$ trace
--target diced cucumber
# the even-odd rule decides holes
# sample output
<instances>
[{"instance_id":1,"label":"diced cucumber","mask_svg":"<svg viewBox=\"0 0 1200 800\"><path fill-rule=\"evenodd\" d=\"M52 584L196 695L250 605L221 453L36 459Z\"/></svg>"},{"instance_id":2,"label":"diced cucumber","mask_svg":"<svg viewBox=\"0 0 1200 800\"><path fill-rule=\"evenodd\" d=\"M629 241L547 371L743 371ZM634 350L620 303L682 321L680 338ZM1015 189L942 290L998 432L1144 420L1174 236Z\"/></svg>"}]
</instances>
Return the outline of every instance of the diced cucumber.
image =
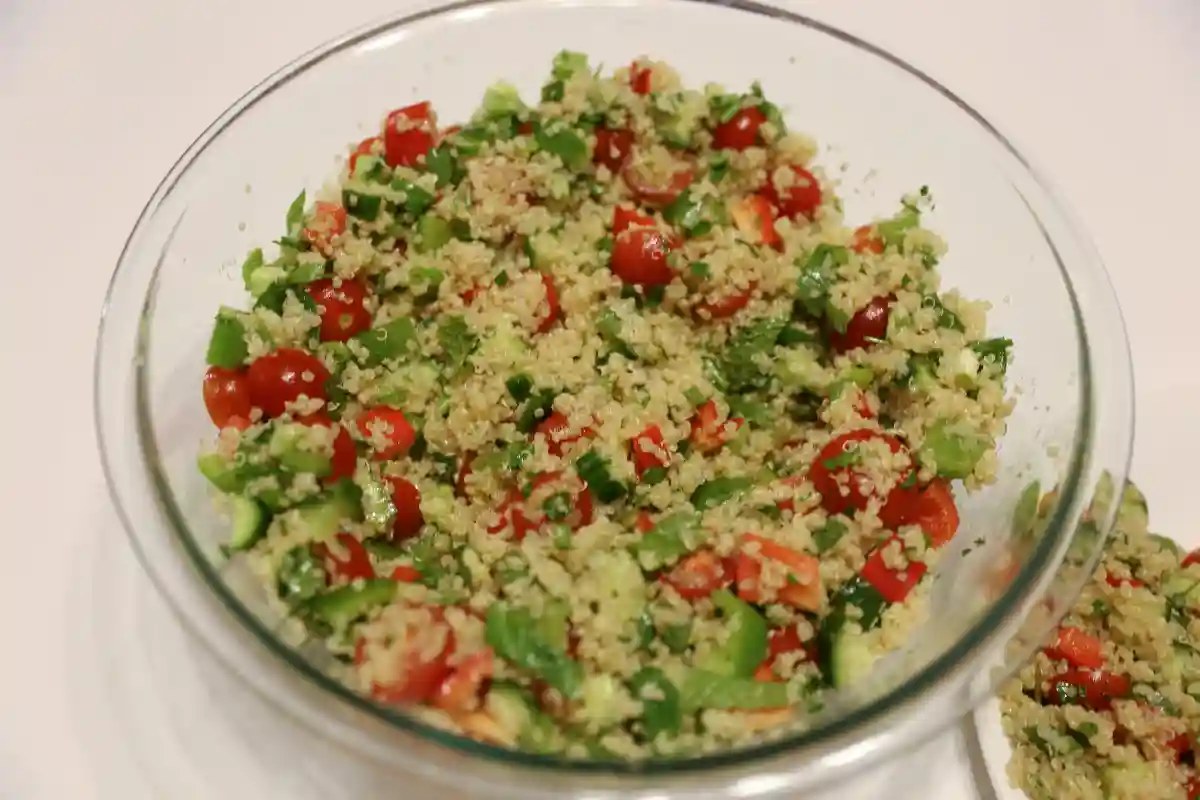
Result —
<instances>
[{"instance_id":1,"label":"diced cucumber","mask_svg":"<svg viewBox=\"0 0 1200 800\"><path fill-rule=\"evenodd\" d=\"M1125 762L1107 764L1100 768L1099 773L1100 781L1106 797L1122 798L1143 796L1146 787L1155 785L1155 777L1154 768L1146 761L1134 760Z\"/></svg>"},{"instance_id":2,"label":"diced cucumber","mask_svg":"<svg viewBox=\"0 0 1200 800\"><path fill-rule=\"evenodd\" d=\"M310 426L294 423L279 423L274 427L269 445L269 452L278 459L279 464L292 473L311 473L318 477L328 476L332 471L331 454L304 449L303 439L311 434Z\"/></svg>"},{"instance_id":3,"label":"diced cucumber","mask_svg":"<svg viewBox=\"0 0 1200 800\"><path fill-rule=\"evenodd\" d=\"M264 505L257 500L240 495L231 496L232 533L227 547L233 551L247 550L259 541L266 533L271 521L271 515Z\"/></svg>"},{"instance_id":4,"label":"diced cucumber","mask_svg":"<svg viewBox=\"0 0 1200 800\"><path fill-rule=\"evenodd\" d=\"M359 479L359 484L362 491L362 509L365 522L379 533L387 533L391 531L397 511L391 497L391 493L379 478L373 475L369 475Z\"/></svg>"},{"instance_id":5,"label":"diced cucumber","mask_svg":"<svg viewBox=\"0 0 1200 800\"><path fill-rule=\"evenodd\" d=\"M485 703L486 710L504 730L515 732L521 749L543 754L560 752L566 745L565 735L549 717L538 710L526 692L510 684L495 683L489 691Z\"/></svg>"},{"instance_id":6,"label":"diced cucumber","mask_svg":"<svg viewBox=\"0 0 1200 800\"><path fill-rule=\"evenodd\" d=\"M395 596L398 585L395 581L384 579L372 579L346 585L318 595L305 602L305 611L329 625L335 630L343 630L353 621L363 616L374 608L388 604Z\"/></svg>"},{"instance_id":7,"label":"diced cucumber","mask_svg":"<svg viewBox=\"0 0 1200 800\"><path fill-rule=\"evenodd\" d=\"M853 684L870 671L875 659L865 636L857 633L851 633L844 627L831 637L828 661L832 686L841 688Z\"/></svg>"},{"instance_id":8,"label":"diced cucumber","mask_svg":"<svg viewBox=\"0 0 1200 800\"><path fill-rule=\"evenodd\" d=\"M389 198L402 206L405 212L415 217L421 215L433 205L436 199L434 195L424 188L403 178L395 178L390 185L392 193Z\"/></svg>"},{"instance_id":9,"label":"diced cucumber","mask_svg":"<svg viewBox=\"0 0 1200 800\"><path fill-rule=\"evenodd\" d=\"M287 271L281 267L273 265L264 265L250 274L246 282L248 290L254 298L258 298L274 285L287 279Z\"/></svg>"},{"instance_id":10,"label":"diced cucumber","mask_svg":"<svg viewBox=\"0 0 1200 800\"><path fill-rule=\"evenodd\" d=\"M1186 608L1194 612L1200 612L1200 579L1196 578L1190 571L1180 570L1168 573L1163 579L1161 593L1172 604L1178 607Z\"/></svg>"},{"instance_id":11,"label":"diced cucumber","mask_svg":"<svg viewBox=\"0 0 1200 800\"><path fill-rule=\"evenodd\" d=\"M414 242L414 247L418 253L428 253L436 251L449 242L454 238L450 222L431 213L427 213L418 220L417 227L417 237Z\"/></svg>"},{"instance_id":12,"label":"diced cucumber","mask_svg":"<svg viewBox=\"0 0 1200 800\"><path fill-rule=\"evenodd\" d=\"M840 685L838 674L839 668L834 654L851 618L865 631L877 625L888 603L880 592L862 577L856 577L844 584L830 600L830 611L819 628L817 639L818 665L825 681L830 685ZM857 612L850 612L852 606Z\"/></svg>"},{"instance_id":13,"label":"diced cucumber","mask_svg":"<svg viewBox=\"0 0 1200 800\"><path fill-rule=\"evenodd\" d=\"M621 721L621 705L615 702L623 690L616 676L606 673L595 673L584 676L581 693L582 714L589 722L603 728Z\"/></svg>"},{"instance_id":14,"label":"diced cucumber","mask_svg":"<svg viewBox=\"0 0 1200 800\"><path fill-rule=\"evenodd\" d=\"M989 443L986 437L965 423L943 420L938 420L928 427L919 452L922 461L935 467L940 476L953 479L966 478L971 474L978 462L989 449Z\"/></svg>"},{"instance_id":15,"label":"diced cucumber","mask_svg":"<svg viewBox=\"0 0 1200 800\"><path fill-rule=\"evenodd\" d=\"M293 548L283 555L276 571L277 595L288 604L300 603L313 597L325 587L326 577L322 563L308 546L301 545Z\"/></svg>"},{"instance_id":16,"label":"diced cucumber","mask_svg":"<svg viewBox=\"0 0 1200 800\"><path fill-rule=\"evenodd\" d=\"M216 452L211 452L200 455L197 460L198 469L216 488L226 493L236 493L241 491L244 483L233 462Z\"/></svg>"},{"instance_id":17,"label":"diced cucumber","mask_svg":"<svg viewBox=\"0 0 1200 800\"><path fill-rule=\"evenodd\" d=\"M767 655L768 629L766 621L754 608L724 588L711 594L711 599L721 612L730 632L721 647L710 651L697 666L712 673L735 677L751 677Z\"/></svg>"},{"instance_id":18,"label":"diced cucumber","mask_svg":"<svg viewBox=\"0 0 1200 800\"><path fill-rule=\"evenodd\" d=\"M786 707L790 702L787 684L776 682L762 682L751 679L725 676L699 669L690 669L684 674L679 686L680 702L684 710L693 711L704 709L730 709L751 710Z\"/></svg>"},{"instance_id":19,"label":"diced cucumber","mask_svg":"<svg viewBox=\"0 0 1200 800\"><path fill-rule=\"evenodd\" d=\"M367 330L355 335L352 340L366 351L366 364L372 366L391 359L400 358L408 355L416 337L416 328L410 317L400 317L381 326Z\"/></svg>"},{"instance_id":20,"label":"diced cucumber","mask_svg":"<svg viewBox=\"0 0 1200 800\"><path fill-rule=\"evenodd\" d=\"M519 113L525 109L525 105L521 99L518 90L510 84L505 82L499 82L486 89L482 103L482 108L486 116L492 118L502 117Z\"/></svg>"},{"instance_id":21,"label":"diced cucumber","mask_svg":"<svg viewBox=\"0 0 1200 800\"><path fill-rule=\"evenodd\" d=\"M356 503L336 493L318 502L294 509L289 514L295 523L307 531L307 538L313 541L322 541L333 537L346 523L356 520L362 515Z\"/></svg>"},{"instance_id":22,"label":"diced cucumber","mask_svg":"<svg viewBox=\"0 0 1200 800\"><path fill-rule=\"evenodd\" d=\"M570 609L565 601L555 599L547 602L538 621L538 628L541 636L548 645L561 652L566 652L568 645L568 628Z\"/></svg>"},{"instance_id":23,"label":"diced cucumber","mask_svg":"<svg viewBox=\"0 0 1200 800\"><path fill-rule=\"evenodd\" d=\"M671 735L679 732L683 719L679 690L675 685L660 669L653 667L644 667L630 679L630 689L635 699L641 700L643 707L642 722L642 730L647 739L652 741L661 734Z\"/></svg>"},{"instance_id":24,"label":"diced cucumber","mask_svg":"<svg viewBox=\"0 0 1200 800\"><path fill-rule=\"evenodd\" d=\"M753 478L738 476L726 476L712 479L695 488L689 500L698 510L703 511L731 501L750 489L753 485Z\"/></svg>"},{"instance_id":25,"label":"diced cucumber","mask_svg":"<svg viewBox=\"0 0 1200 800\"><path fill-rule=\"evenodd\" d=\"M245 361L248 355L248 349L245 339L245 328L235 310L222 307L217 314L205 359L209 365L231 369L240 367Z\"/></svg>"},{"instance_id":26,"label":"diced cucumber","mask_svg":"<svg viewBox=\"0 0 1200 800\"><path fill-rule=\"evenodd\" d=\"M352 180L362 182L374 180L386 175L388 169L385 161L381 157L361 153L355 161L355 167L352 176Z\"/></svg>"},{"instance_id":27,"label":"diced cucumber","mask_svg":"<svg viewBox=\"0 0 1200 800\"><path fill-rule=\"evenodd\" d=\"M349 188L344 188L342 195L342 202L349 215L368 222L376 220L383 205L383 198L381 194L359 191Z\"/></svg>"}]
</instances>

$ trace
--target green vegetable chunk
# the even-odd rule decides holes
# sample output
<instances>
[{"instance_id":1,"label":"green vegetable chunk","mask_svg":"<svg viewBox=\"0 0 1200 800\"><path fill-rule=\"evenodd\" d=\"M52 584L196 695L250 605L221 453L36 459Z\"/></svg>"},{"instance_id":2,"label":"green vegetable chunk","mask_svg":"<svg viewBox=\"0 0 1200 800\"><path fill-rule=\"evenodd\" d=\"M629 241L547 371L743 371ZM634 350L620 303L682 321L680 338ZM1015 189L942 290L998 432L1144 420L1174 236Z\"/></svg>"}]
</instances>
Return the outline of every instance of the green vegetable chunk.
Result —
<instances>
[{"instance_id":1,"label":"green vegetable chunk","mask_svg":"<svg viewBox=\"0 0 1200 800\"><path fill-rule=\"evenodd\" d=\"M727 709L750 710L787 707L790 703L788 684L776 682L762 682L747 678L731 677L699 669L692 669L686 673L680 685L680 703L687 712L705 709Z\"/></svg>"},{"instance_id":2,"label":"green vegetable chunk","mask_svg":"<svg viewBox=\"0 0 1200 800\"><path fill-rule=\"evenodd\" d=\"M583 671L581 666L547 641L539 622L528 609L496 604L489 609L485 623L485 639L498 655L520 668L530 672L569 699L577 698L582 687Z\"/></svg>"},{"instance_id":3,"label":"green vegetable chunk","mask_svg":"<svg viewBox=\"0 0 1200 800\"><path fill-rule=\"evenodd\" d=\"M641 700L643 705L642 730L647 740L652 741L661 735L670 735L679 733L683 717L679 690L661 670L653 667L644 667L630 679L630 689L634 697Z\"/></svg>"},{"instance_id":4,"label":"green vegetable chunk","mask_svg":"<svg viewBox=\"0 0 1200 800\"><path fill-rule=\"evenodd\" d=\"M375 365L391 359L403 359L415 345L416 328L411 319L402 317L378 327L364 331L354 336L352 340L367 351L367 365Z\"/></svg>"},{"instance_id":5,"label":"green vegetable chunk","mask_svg":"<svg viewBox=\"0 0 1200 800\"><path fill-rule=\"evenodd\" d=\"M712 673L735 677L751 677L767 655L768 628L767 622L754 608L725 589L721 589L711 594L711 600L720 611L729 630L729 634L721 648L710 652L707 657L699 666Z\"/></svg>"},{"instance_id":6,"label":"green vegetable chunk","mask_svg":"<svg viewBox=\"0 0 1200 800\"><path fill-rule=\"evenodd\" d=\"M919 453L923 461L935 464L939 476L954 479L966 478L971 474L975 466L991 446L988 439L965 424L940 419L928 428Z\"/></svg>"},{"instance_id":7,"label":"green vegetable chunk","mask_svg":"<svg viewBox=\"0 0 1200 800\"><path fill-rule=\"evenodd\" d=\"M750 477L720 477L706 482L697 487L691 495L690 501L698 510L703 511L721 505L734 499L750 489L754 483Z\"/></svg>"},{"instance_id":8,"label":"green vegetable chunk","mask_svg":"<svg viewBox=\"0 0 1200 800\"><path fill-rule=\"evenodd\" d=\"M231 309L221 308L216 318L206 355L208 365L231 369L239 368L246 360L248 356L244 325L237 316L237 312Z\"/></svg>"},{"instance_id":9,"label":"green vegetable chunk","mask_svg":"<svg viewBox=\"0 0 1200 800\"><path fill-rule=\"evenodd\" d=\"M643 568L651 571L673 563L698 545L702 533L697 515L686 512L679 512L660 519L656 525L636 540L631 549L633 554Z\"/></svg>"}]
</instances>

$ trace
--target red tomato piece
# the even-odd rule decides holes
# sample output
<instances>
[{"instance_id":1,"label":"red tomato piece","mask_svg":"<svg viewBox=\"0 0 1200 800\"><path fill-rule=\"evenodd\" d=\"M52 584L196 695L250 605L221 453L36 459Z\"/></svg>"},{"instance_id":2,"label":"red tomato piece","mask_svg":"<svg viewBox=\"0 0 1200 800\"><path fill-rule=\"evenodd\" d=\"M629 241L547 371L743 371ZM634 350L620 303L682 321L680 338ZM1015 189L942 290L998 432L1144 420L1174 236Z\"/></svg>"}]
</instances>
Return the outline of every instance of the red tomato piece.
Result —
<instances>
[{"instance_id":1,"label":"red tomato piece","mask_svg":"<svg viewBox=\"0 0 1200 800\"><path fill-rule=\"evenodd\" d=\"M728 121L718 124L713 131L713 146L719 149L731 149L740 151L759 144L759 131L763 124L767 122L767 118L764 112L756 106L739 109Z\"/></svg>"},{"instance_id":2,"label":"red tomato piece","mask_svg":"<svg viewBox=\"0 0 1200 800\"><path fill-rule=\"evenodd\" d=\"M373 154L375 144L380 141L380 137L376 136L364 139L359 143L351 154L349 159L348 168L349 173L353 174L358 160L360 156Z\"/></svg>"},{"instance_id":3,"label":"red tomato piece","mask_svg":"<svg viewBox=\"0 0 1200 800\"><path fill-rule=\"evenodd\" d=\"M743 549L737 557L736 584L738 596L750 603L761 603L765 597L760 585L763 558L780 563L787 568L789 575L787 584L777 589L776 596L779 602L810 611L819 611L822 599L818 559L766 538L751 534L742 536Z\"/></svg>"},{"instance_id":4,"label":"red tomato piece","mask_svg":"<svg viewBox=\"0 0 1200 800\"><path fill-rule=\"evenodd\" d=\"M306 288L308 294L317 305L321 316L320 340L342 342L371 327L372 316L365 306L367 291L364 284L357 280L342 280L335 286L333 279L321 279L310 284Z\"/></svg>"},{"instance_id":5,"label":"red tomato piece","mask_svg":"<svg viewBox=\"0 0 1200 800\"><path fill-rule=\"evenodd\" d=\"M347 213L345 208L339 204L323 201L317 201L314 206L314 211L306 226L301 233L315 248L323 253L327 254L331 251L334 238L341 235L346 230Z\"/></svg>"},{"instance_id":6,"label":"red tomato piece","mask_svg":"<svg viewBox=\"0 0 1200 800\"><path fill-rule=\"evenodd\" d=\"M1119 588L1123 586L1129 586L1133 588L1145 587L1145 583L1140 580L1132 578L1122 578L1109 574L1105 576L1107 584L1115 588Z\"/></svg>"},{"instance_id":7,"label":"red tomato piece","mask_svg":"<svg viewBox=\"0 0 1200 800\"><path fill-rule=\"evenodd\" d=\"M861 572L862 578L875 587L889 603L902 602L916 585L927 570L927 565L922 562L910 562L903 568L893 569L883 562L882 550L894 541L898 541L898 537L893 536L877 548L867 559Z\"/></svg>"},{"instance_id":8,"label":"red tomato piece","mask_svg":"<svg viewBox=\"0 0 1200 800\"><path fill-rule=\"evenodd\" d=\"M646 286L664 286L672 282L675 275L668 262L668 257L672 249L678 246L678 242L671 236L657 229L640 227L627 230L615 237L610 262L611 271L627 284Z\"/></svg>"},{"instance_id":9,"label":"red tomato piece","mask_svg":"<svg viewBox=\"0 0 1200 800\"><path fill-rule=\"evenodd\" d=\"M844 513L851 509L863 510L876 492L876 488L865 475L854 469L855 460L851 453L863 443L877 439L883 440L893 454L903 450L904 446L896 437L865 429L860 429L837 436L822 448L809 471L808 478L822 497L822 504L830 514Z\"/></svg>"},{"instance_id":10,"label":"red tomato piece","mask_svg":"<svg viewBox=\"0 0 1200 800\"><path fill-rule=\"evenodd\" d=\"M641 227L652 228L656 225L654 218L640 213L623 206L617 206L614 210L612 232L614 239L632 227Z\"/></svg>"},{"instance_id":11,"label":"red tomato piece","mask_svg":"<svg viewBox=\"0 0 1200 800\"><path fill-rule=\"evenodd\" d=\"M441 608L432 606L428 608L429 624L411 625L406 632L403 643L399 645L404 647L396 675L386 682L374 682L371 687L371 694L376 700L391 704L406 704L423 702L431 699L453 670L449 662L456 646L452 628L446 622ZM366 643L361 640L356 644L355 663L361 666L366 658ZM443 647L434 654L430 655L431 646L435 640L431 637L441 637Z\"/></svg>"},{"instance_id":12,"label":"red tomato piece","mask_svg":"<svg viewBox=\"0 0 1200 800\"><path fill-rule=\"evenodd\" d=\"M653 519L649 513L643 510L638 512L636 517L634 526L639 532L646 533L654 529L655 523Z\"/></svg>"},{"instance_id":13,"label":"red tomato piece","mask_svg":"<svg viewBox=\"0 0 1200 800\"><path fill-rule=\"evenodd\" d=\"M805 218L812 220L823 199L819 183L813 174L801 166L792 164L788 166L794 174L790 178L790 183L785 187L778 186L773 176L768 181L762 192L767 199L780 210L781 214L792 219Z\"/></svg>"},{"instance_id":14,"label":"red tomato piece","mask_svg":"<svg viewBox=\"0 0 1200 800\"><path fill-rule=\"evenodd\" d=\"M419 582L422 578L421 572L411 565L399 565L392 570L391 579L398 582L407 583L414 583Z\"/></svg>"},{"instance_id":15,"label":"red tomato piece","mask_svg":"<svg viewBox=\"0 0 1200 800\"><path fill-rule=\"evenodd\" d=\"M1200 563L1200 548L1187 554L1183 559L1181 563L1181 567L1186 567L1195 563Z\"/></svg>"},{"instance_id":16,"label":"red tomato piece","mask_svg":"<svg viewBox=\"0 0 1200 800\"><path fill-rule=\"evenodd\" d=\"M331 459L331 473L322 480L327 484L332 484L344 478L352 478L357 464L357 451L352 438L344 426L337 424L337 429L333 444ZM309 426L318 425L328 428L334 428L335 424L326 412L319 411L312 414L297 416L294 421Z\"/></svg>"},{"instance_id":17,"label":"red tomato piece","mask_svg":"<svg viewBox=\"0 0 1200 800\"><path fill-rule=\"evenodd\" d=\"M727 426L732 423L734 430L740 429L744 422L741 418L732 417L721 422L719 411L714 400L710 399L697 408L695 413L691 420L690 442L701 452L712 452L723 446L729 437Z\"/></svg>"},{"instance_id":18,"label":"red tomato piece","mask_svg":"<svg viewBox=\"0 0 1200 800\"><path fill-rule=\"evenodd\" d=\"M384 133L385 159L389 166L415 166L419 164L434 145L437 127L429 102L421 102L391 112L386 119Z\"/></svg>"},{"instance_id":19,"label":"red tomato piece","mask_svg":"<svg viewBox=\"0 0 1200 800\"><path fill-rule=\"evenodd\" d=\"M550 330L561 315L561 308L557 292L551 277L543 272L541 278L544 288L548 311L546 315L538 324L535 330L536 333L544 333Z\"/></svg>"},{"instance_id":20,"label":"red tomato piece","mask_svg":"<svg viewBox=\"0 0 1200 800\"><path fill-rule=\"evenodd\" d=\"M549 498L561 492L568 493L572 502L568 515L558 522L576 530L591 523L595 507L591 495L584 483L573 476L559 471L553 471L539 474L533 478L525 492L518 488L512 490L497 511L499 520L488 528L488 533L497 534L511 527L513 540L520 541L531 532L538 532L548 523L557 521L548 518L544 505ZM551 487L557 491L544 491L545 487Z\"/></svg>"},{"instance_id":21,"label":"red tomato piece","mask_svg":"<svg viewBox=\"0 0 1200 800\"><path fill-rule=\"evenodd\" d=\"M851 249L859 253L864 253L868 252L876 254L882 254L885 248L885 244L881 237L876 235L873 226L865 225L856 229L852 237Z\"/></svg>"},{"instance_id":22,"label":"red tomato piece","mask_svg":"<svg viewBox=\"0 0 1200 800\"><path fill-rule=\"evenodd\" d=\"M655 206L667 206L686 190L693 180L694 174L692 166L683 166L674 172L665 184L655 182L648 178L632 163L627 163L622 171L622 177L629 189L640 202Z\"/></svg>"},{"instance_id":23,"label":"red tomato piece","mask_svg":"<svg viewBox=\"0 0 1200 800\"><path fill-rule=\"evenodd\" d=\"M237 430L242 431L246 430L251 424L250 420L241 416L235 415L228 418L224 427L231 427Z\"/></svg>"},{"instance_id":24,"label":"red tomato piece","mask_svg":"<svg viewBox=\"0 0 1200 800\"><path fill-rule=\"evenodd\" d=\"M586 437L591 438L595 436L595 432L589 427L584 427L577 432L572 429L568 418L562 413L555 411L538 424L534 434L546 437L549 452L557 457L562 457L565 447Z\"/></svg>"},{"instance_id":25,"label":"red tomato piece","mask_svg":"<svg viewBox=\"0 0 1200 800\"><path fill-rule=\"evenodd\" d=\"M1192 747L1191 739L1187 733L1179 733L1163 742L1163 750L1173 763L1180 763L1186 754Z\"/></svg>"},{"instance_id":26,"label":"red tomato piece","mask_svg":"<svg viewBox=\"0 0 1200 800\"><path fill-rule=\"evenodd\" d=\"M775 228L773 211L771 203L765 195L755 194L746 197L734 206L732 214L736 226L742 233L757 237L762 244L781 251L783 245L782 239Z\"/></svg>"},{"instance_id":27,"label":"red tomato piece","mask_svg":"<svg viewBox=\"0 0 1200 800\"><path fill-rule=\"evenodd\" d=\"M656 468L665 469L669 463L669 455L662 432L658 425L650 425L632 439L630 448L632 462L639 481L647 471Z\"/></svg>"},{"instance_id":28,"label":"red tomato piece","mask_svg":"<svg viewBox=\"0 0 1200 800\"><path fill-rule=\"evenodd\" d=\"M702 319L715 319L728 318L748 305L754 291L757 287L757 282L752 282L747 288L715 299L705 299L694 306L695 313Z\"/></svg>"},{"instance_id":29,"label":"red tomato piece","mask_svg":"<svg viewBox=\"0 0 1200 800\"><path fill-rule=\"evenodd\" d=\"M700 550L685 557L672 569L661 576L661 580L675 589L680 596L687 600L695 600L704 598L728 583L728 577L721 558L709 550Z\"/></svg>"},{"instance_id":30,"label":"red tomato piece","mask_svg":"<svg viewBox=\"0 0 1200 800\"><path fill-rule=\"evenodd\" d=\"M280 348L256 359L249 365L247 376L252 402L269 417L278 417L286 411L288 404L304 396L311 399L327 399L325 384L331 376L322 361L311 353L293 348Z\"/></svg>"},{"instance_id":31,"label":"red tomato piece","mask_svg":"<svg viewBox=\"0 0 1200 800\"><path fill-rule=\"evenodd\" d=\"M940 547L950 540L957 531L960 520L949 483L943 479L936 479L924 487L904 488L898 485L889 495L878 516L887 528L896 529L903 525L914 524L920 526L929 537L933 546Z\"/></svg>"},{"instance_id":32,"label":"red tomato piece","mask_svg":"<svg viewBox=\"0 0 1200 800\"><path fill-rule=\"evenodd\" d=\"M248 421L253 406L249 381L245 370L212 366L206 371L202 388L203 398L206 409L213 423L220 428L228 426L233 418L239 418Z\"/></svg>"},{"instance_id":33,"label":"red tomato piece","mask_svg":"<svg viewBox=\"0 0 1200 800\"><path fill-rule=\"evenodd\" d=\"M1078 628L1070 627L1063 627L1058 630L1055 641L1044 650L1049 658L1067 660L1074 668L1098 669L1104 665L1103 645L1099 639Z\"/></svg>"},{"instance_id":34,"label":"red tomato piece","mask_svg":"<svg viewBox=\"0 0 1200 800\"><path fill-rule=\"evenodd\" d=\"M313 553L323 562L326 575L326 582L330 584L354 581L358 579L370 579L376 576L368 554L361 542L351 534L343 532L336 535L337 544L332 547L323 543L313 545Z\"/></svg>"},{"instance_id":35,"label":"red tomato piece","mask_svg":"<svg viewBox=\"0 0 1200 800\"><path fill-rule=\"evenodd\" d=\"M651 68L641 66L639 62L635 61L630 65L630 82L632 90L637 94L642 95L646 95L650 93L651 89Z\"/></svg>"},{"instance_id":36,"label":"red tomato piece","mask_svg":"<svg viewBox=\"0 0 1200 800\"><path fill-rule=\"evenodd\" d=\"M391 537L393 541L400 542L418 535L424 523L423 516L420 505L420 491L412 482L400 477L388 476L385 479L389 485L393 504L396 510Z\"/></svg>"},{"instance_id":37,"label":"red tomato piece","mask_svg":"<svg viewBox=\"0 0 1200 800\"><path fill-rule=\"evenodd\" d=\"M635 138L633 132L627 129L610 129L602 127L595 130L596 144L593 156L593 163L607 167L614 174L619 172L631 153Z\"/></svg>"},{"instance_id":38,"label":"red tomato piece","mask_svg":"<svg viewBox=\"0 0 1200 800\"><path fill-rule=\"evenodd\" d=\"M491 648L485 648L463 659L448 677L443 680L432 699L432 704L439 708L450 711L467 711L477 707L483 688L494 672L494 655Z\"/></svg>"},{"instance_id":39,"label":"red tomato piece","mask_svg":"<svg viewBox=\"0 0 1200 800\"><path fill-rule=\"evenodd\" d=\"M1100 670L1069 669L1049 680L1046 692L1046 701L1053 705L1069 704L1077 702L1093 710L1106 710L1111 708L1112 700L1127 697L1131 689L1131 682L1127 676Z\"/></svg>"},{"instance_id":40,"label":"red tomato piece","mask_svg":"<svg viewBox=\"0 0 1200 800\"><path fill-rule=\"evenodd\" d=\"M374 430L383 430L386 441L381 447L371 446L376 449L375 458L379 460L387 460L399 457L407 453L416 440L416 432L401 410L386 406L379 406L362 411L355 422L360 434L371 443Z\"/></svg>"},{"instance_id":41,"label":"red tomato piece","mask_svg":"<svg viewBox=\"0 0 1200 800\"><path fill-rule=\"evenodd\" d=\"M844 334L830 327L827 332L829 342L835 353L844 353L861 348L867 349L877 341L886 338L891 305L895 300L894 296L880 296L869 301L866 306L855 313L848 323Z\"/></svg>"}]
</instances>

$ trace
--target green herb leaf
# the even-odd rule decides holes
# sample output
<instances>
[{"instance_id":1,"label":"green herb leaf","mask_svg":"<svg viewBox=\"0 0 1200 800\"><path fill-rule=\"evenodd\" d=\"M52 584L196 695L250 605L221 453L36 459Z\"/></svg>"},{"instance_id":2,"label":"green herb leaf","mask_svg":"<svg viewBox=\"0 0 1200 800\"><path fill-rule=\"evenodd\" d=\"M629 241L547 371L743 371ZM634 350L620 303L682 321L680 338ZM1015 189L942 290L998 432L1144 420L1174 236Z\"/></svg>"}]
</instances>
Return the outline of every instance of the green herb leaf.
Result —
<instances>
[{"instance_id":1,"label":"green herb leaf","mask_svg":"<svg viewBox=\"0 0 1200 800\"><path fill-rule=\"evenodd\" d=\"M848 532L848 527L841 521L831 517L825 524L813 534L814 544L818 553L823 553L833 548Z\"/></svg>"},{"instance_id":2,"label":"green herb leaf","mask_svg":"<svg viewBox=\"0 0 1200 800\"><path fill-rule=\"evenodd\" d=\"M628 491L626 486L611 477L608 460L597 452L590 450L581 456L575 463L575 468L578 475L586 484L596 499L603 503L609 503L614 502L624 496Z\"/></svg>"},{"instance_id":3,"label":"green herb leaf","mask_svg":"<svg viewBox=\"0 0 1200 800\"><path fill-rule=\"evenodd\" d=\"M463 368L478 344L479 338L471 329L463 316L459 315L450 315L442 318L437 331L437 337L451 375L458 374Z\"/></svg>"},{"instance_id":4,"label":"green herb leaf","mask_svg":"<svg viewBox=\"0 0 1200 800\"><path fill-rule=\"evenodd\" d=\"M306 203L306 191L302 190L289 206L286 216L287 236L297 236L303 226L304 220L304 214Z\"/></svg>"},{"instance_id":5,"label":"green herb leaf","mask_svg":"<svg viewBox=\"0 0 1200 800\"><path fill-rule=\"evenodd\" d=\"M728 476L713 479L699 485L693 492L690 498L691 504L701 511L716 507L736 498L748 490L753 486L753 480L748 477L732 477Z\"/></svg>"},{"instance_id":6,"label":"green herb leaf","mask_svg":"<svg viewBox=\"0 0 1200 800\"><path fill-rule=\"evenodd\" d=\"M516 402L521 403L525 401L530 396L533 386L531 378L526 373L519 373L508 378L505 383L507 389L510 395Z\"/></svg>"},{"instance_id":7,"label":"green herb leaf","mask_svg":"<svg viewBox=\"0 0 1200 800\"><path fill-rule=\"evenodd\" d=\"M583 679L583 667L547 642L538 621L528 609L513 607L503 604L494 604L488 611L485 622L485 639L500 657L540 678L568 699L575 699L580 691Z\"/></svg>"}]
</instances>

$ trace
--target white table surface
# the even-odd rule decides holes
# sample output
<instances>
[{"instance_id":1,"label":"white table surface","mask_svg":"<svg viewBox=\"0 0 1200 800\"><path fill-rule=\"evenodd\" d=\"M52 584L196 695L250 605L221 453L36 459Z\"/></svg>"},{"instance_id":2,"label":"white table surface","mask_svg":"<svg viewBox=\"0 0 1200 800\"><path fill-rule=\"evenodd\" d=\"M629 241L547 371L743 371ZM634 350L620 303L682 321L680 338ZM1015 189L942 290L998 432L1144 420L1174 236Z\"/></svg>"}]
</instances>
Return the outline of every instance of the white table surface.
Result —
<instances>
[{"instance_id":1,"label":"white table surface","mask_svg":"<svg viewBox=\"0 0 1200 800\"><path fill-rule=\"evenodd\" d=\"M386 12L404 1L236 0L0 0L0 372L6 389L0 402L8 440L0 465L0 610L7 656L0 671L0 797L17 799L154 798L327 798L383 796L352 781L358 767L276 722L183 636L140 572L110 511L93 443L90 397L93 333L104 288L126 234L162 174L204 126L262 75L334 34ZM996 122L1043 166L1073 204L1101 248L1124 307L1138 376L1138 434L1134 472L1153 505L1152 525L1169 533L1186 531L1195 475L1180 464L1200 447L1200 407L1200 374L1195 370L1200 310L1196 191L1200 183L1200 3L1195 0L1008 0L999 4L950 0L838 2L791 3L875 42L938 77ZM953 798L973 796L961 740L953 733L932 744L937 768L890 795Z\"/></svg>"}]
</instances>

